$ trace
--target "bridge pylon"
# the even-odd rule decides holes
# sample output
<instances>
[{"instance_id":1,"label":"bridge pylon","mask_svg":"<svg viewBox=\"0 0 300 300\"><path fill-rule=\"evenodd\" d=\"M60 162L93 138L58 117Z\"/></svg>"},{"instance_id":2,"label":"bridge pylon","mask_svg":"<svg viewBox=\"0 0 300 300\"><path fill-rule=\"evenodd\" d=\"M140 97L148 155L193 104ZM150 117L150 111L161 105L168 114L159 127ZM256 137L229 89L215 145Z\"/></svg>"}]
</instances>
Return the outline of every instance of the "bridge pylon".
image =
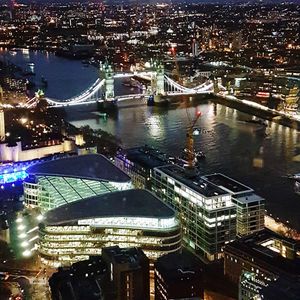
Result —
<instances>
[{"instance_id":1,"label":"bridge pylon","mask_svg":"<svg viewBox=\"0 0 300 300\"><path fill-rule=\"evenodd\" d=\"M165 96L164 79L165 76L164 71L164 66L161 64L159 64L156 69L155 75L152 79L151 83L151 87L153 96L151 97L155 104L156 103L160 103L165 101L161 98L164 96Z\"/></svg>"},{"instance_id":2,"label":"bridge pylon","mask_svg":"<svg viewBox=\"0 0 300 300\"><path fill-rule=\"evenodd\" d=\"M106 63L100 63L100 77L105 79L104 92L104 100L112 99L115 97L114 90L114 73L111 65L109 65Z\"/></svg>"},{"instance_id":3,"label":"bridge pylon","mask_svg":"<svg viewBox=\"0 0 300 300\"><path fill-rule=\"evenodd\" d=\"M221 78L214 78L213 81L213 90L214 94L216 94L220 92L220 90L219 86L223 84L222 83Z\"/></svg>"}]
</instances>

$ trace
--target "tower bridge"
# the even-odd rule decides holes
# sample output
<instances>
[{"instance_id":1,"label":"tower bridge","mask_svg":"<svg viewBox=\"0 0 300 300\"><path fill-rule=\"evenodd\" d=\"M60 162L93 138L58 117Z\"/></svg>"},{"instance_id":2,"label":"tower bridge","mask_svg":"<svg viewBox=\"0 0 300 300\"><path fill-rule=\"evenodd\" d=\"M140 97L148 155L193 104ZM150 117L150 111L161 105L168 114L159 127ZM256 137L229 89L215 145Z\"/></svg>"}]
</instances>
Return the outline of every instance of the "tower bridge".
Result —
<instances>
[{"instance_id":1,"label":"tower bridge","mask_svg":"<svg viewBox=\"0 0 300 300\"><path fill-rule=\"evenodd\" d=\"M88 88L76 96L63 100L46 97L37 92L34 98L28 100L25 106L29 108L35 107L42 97L48 102L49 106L61 107L79 105L92 103L111 102L115 102L148 97L149 101L152 101L154 105L162 101L167 97L183 95L212 94L216 94L220 91L226 91L219 80L208 80L204 83L195 87L186 87L172 79L165 74L164 68L161 64L154 70L150 71L114 73L112 67L107 64L100 64L99 70L100 74L99 78ZM137 94L115 96L114 85L115 79L124 78L129 78L131 77L140 78L145 81L149 81L148 87L143 89L142 93Z\"/></svg>"}]
</instances>

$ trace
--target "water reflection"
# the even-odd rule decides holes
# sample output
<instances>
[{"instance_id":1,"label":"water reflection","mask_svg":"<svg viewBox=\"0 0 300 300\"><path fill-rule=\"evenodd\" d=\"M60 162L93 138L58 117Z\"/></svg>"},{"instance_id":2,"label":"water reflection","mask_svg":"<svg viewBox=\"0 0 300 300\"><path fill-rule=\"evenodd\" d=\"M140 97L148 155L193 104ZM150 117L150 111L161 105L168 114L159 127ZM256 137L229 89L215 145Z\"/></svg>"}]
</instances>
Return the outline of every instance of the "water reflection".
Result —
<instances>
[{"instance_id":1,"label":"water reflection","mask_svg":"<svg viewBox=\"0 0 300 300\"><path fill-rule=\"evenodd\" d=\"M287 220L300 229L300 219L298 215L300 208L300 198L294 193L292 183L281 177L289 173L296 173L300 171L300 153L299 136L296 130L287 128L272 122L268 124L269 133L267 137L257 131L257 125L244 122L252 118L251 116L221 105L206 101L193 103L188 99L182 99L178 105L173 105L168 109L150 108L146 106L138 106L120 109L116 117L109 117L107 121L99 120L99 117L86 111L84 107L80 107L68 110L68 118L77 126L89 125L96 129L100 128L114 134L123 141L123 147L132 147L144 144L149 144L177 156L185 145L186 129L189 123L187 118L186 107L188 106L192 116L195 111L195 107L204 113L197 124L201 134L195 138L195 150L206 152L206 160L201 161L200 172L204 174L216 172L222 172L256 189L257 193L267 198L267 209L275 216ZM47 53L37 52L28 58L19 52L14 56L9 56L10 61L17 62L22 66L26 66L28 59L35 63L36 76L40 78L42 74L48 81L47 95L54 98L65 99L80 93L94 82L98 76L98 69L89 67L85 69L80 61L70 61ZM116 82L116 94L122 94L124 86Z\"/></svg>"},{"instance_id":2,"label":"water reflection","mask_svg":"<svg viewBox=\"0 0 300 300\"><path fill-rule=\"evenodd\" d=\"M164 131L164 127L162 124L160 116L156 115L148 115L148 116L145 121L145 124L149 131L150 136L153 138L159 138L159 139L163 138Z\"/></svg>"}]
</instances>

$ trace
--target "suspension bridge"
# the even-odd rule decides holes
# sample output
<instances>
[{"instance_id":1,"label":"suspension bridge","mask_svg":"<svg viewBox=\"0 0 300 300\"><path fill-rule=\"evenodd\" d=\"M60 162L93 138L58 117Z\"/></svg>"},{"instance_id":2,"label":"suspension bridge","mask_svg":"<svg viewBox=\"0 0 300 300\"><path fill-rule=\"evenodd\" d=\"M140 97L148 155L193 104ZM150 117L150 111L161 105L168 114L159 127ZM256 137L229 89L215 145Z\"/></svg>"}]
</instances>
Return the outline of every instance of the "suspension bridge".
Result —
<instances>
[{"instance_id":1,"label":"suspension bridge","mask_svg":"<svg viewBox=\"0 0 300 300\"><path fill-rule=\"evenodd\" d=\"M79 94L68 99L63 100L46 97L42 94L38 93L26 102L25 107L32 108L36 106L39 101L43 98L48 102L49 106L60 107L103 102L117 102L134 99L145 99L145 97L152 97L154 103L159 103L166 97L184 95L211 94L226 90L218 80L208 80L200 85L195 87L186 87L172 79L165 74L163 66L159 65L154 71L135 72L125 73L114 73L111 66L100 64L100 76L90 87ZM116 96L114 90L114 80L120 78L130 78L133 77L150 83L142 89L141 93L137 94L122 95Z\"/></svg>"}]
</instances>

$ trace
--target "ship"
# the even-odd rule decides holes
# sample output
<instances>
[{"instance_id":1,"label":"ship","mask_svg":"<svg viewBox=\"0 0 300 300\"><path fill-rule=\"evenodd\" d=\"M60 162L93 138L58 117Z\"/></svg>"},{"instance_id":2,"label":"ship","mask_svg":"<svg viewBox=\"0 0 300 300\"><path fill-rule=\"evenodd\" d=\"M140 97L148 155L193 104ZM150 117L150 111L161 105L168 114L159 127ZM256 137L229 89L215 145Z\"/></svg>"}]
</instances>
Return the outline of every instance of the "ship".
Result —
<instances>
[{"instance_id":1,"label":"ship","mask_svg":"<svg viewBox=\"0 0 300 300\"><path fill-rule=\"evenodd\" d=\"M294 186L294 190L297 195L300 195L300 179L298 179L297 181L296 179Z\"/></svg>"},{"instance_id":2,"label":"ship","mask_svg":"<svg viewBox=\"0 0 300 300\"><path fill-rule=\"evenodd\" d=\"M300 173L296 173L294 174L287 174L285 177L289 179L294 180L294 192L299 195L300 195Z\"/></svg>"},{"instance_id":3,"label":"ship","mask_svg":"<svg viewBox=\"0 0 300 300\"><path fill-rule=\"evenodd\" d=\"M204 152L200 151L195 151L195 149L193 153L194 155L194 165L197 166L198 166L200 161L204 159L205 159L206 156L205 156ZM184 164L182 165L188 165L188 151L190 151L186 148L184 148L181 154L177 159L180 162Z\"/></svg>"},{"instance_id":4,"label":"ship","mask_svg":"<svg viewBox=\"0 0 300 300\"><path fill-rule=\"evenodd\" d=\"M245 121L246 123L250 123L259 125L266 126L268 125L266 120L261 119L257 118L252 119L246 120Z\"/></svg>"},{"instance_id":5,"label":"ship","mask_svg":"<svg viewBox=\"0 0 300 300\"><path fill-rule=\"evenodd\" d=\"M26 68L23 73L24 76L31 75L35 76L33 75L35 75L34 67L35 67L34 63L30 62L32 63L28 63Z\"/></svg>"}]
</instances>

